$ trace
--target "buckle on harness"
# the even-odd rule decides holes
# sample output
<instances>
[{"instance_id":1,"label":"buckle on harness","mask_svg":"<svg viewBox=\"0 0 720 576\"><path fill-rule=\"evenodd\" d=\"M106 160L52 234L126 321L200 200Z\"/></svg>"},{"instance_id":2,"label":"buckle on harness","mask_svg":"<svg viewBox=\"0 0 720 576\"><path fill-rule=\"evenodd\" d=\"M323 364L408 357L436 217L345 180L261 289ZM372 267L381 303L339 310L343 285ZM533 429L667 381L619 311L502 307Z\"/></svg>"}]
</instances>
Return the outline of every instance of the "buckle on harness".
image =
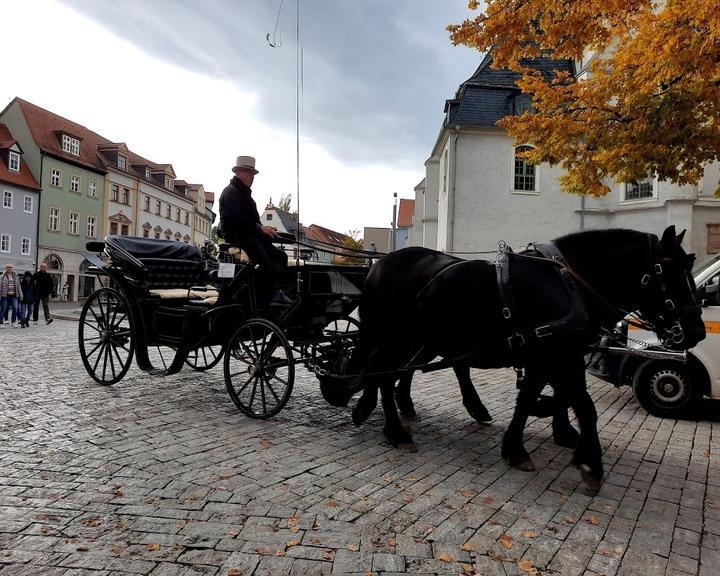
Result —
<instances>
[{"instance_id":1,"label":"buckle on harness","mask_svg":"<svg viewBox=\"0 0 720 576\"><path fill-rule=\"evenodd\" d=\"M655 274L657 275L661 275L663 273L663 269L662 264L658 263L654 265Z\"/></svg>"},{"instance_id":2,"label":"buckle on harness","mask_svg":"<svg viewBox=\"0 0 720 576\"><path fill-rule=\"evenodd\" d=\"M511 336L507 338L508 343L511 351L518 349L525 345L525 341L524 337L521 333L517 332Z\"/></svg>"},{"instance_id":3,"label":"buckle on harness","mask_svg":"<svg viewBox=\"0 0 720 576\"><path fill-rule=\"evenodd\" d=\"M553 335L552 334L551 327L550 325L543 325L535 328L535 334L537 338L542 338Z\"/></svg>"},{"instance_id":4,"label":"buckle on harness","mask_svg":"<svg viewBox=\"0 0 720 576\"><path fill-rule=\"evenodd\" d=\"M505 319L510 319L512 315L510 310L508 307L504 307L502 310L502 314Z\"/></svg>"},{"instance_id":5,"label":"buckle on harness","mask_svg":"<svg viewBox=\"0 0 720 576\"><path fill-rule=\"evenodd\" d=\"M643 275L643 276L641 279L641 283L643 286L647 286L649 283L651 279L651 276L647 273Z\"/></svg>"}]
</instances>

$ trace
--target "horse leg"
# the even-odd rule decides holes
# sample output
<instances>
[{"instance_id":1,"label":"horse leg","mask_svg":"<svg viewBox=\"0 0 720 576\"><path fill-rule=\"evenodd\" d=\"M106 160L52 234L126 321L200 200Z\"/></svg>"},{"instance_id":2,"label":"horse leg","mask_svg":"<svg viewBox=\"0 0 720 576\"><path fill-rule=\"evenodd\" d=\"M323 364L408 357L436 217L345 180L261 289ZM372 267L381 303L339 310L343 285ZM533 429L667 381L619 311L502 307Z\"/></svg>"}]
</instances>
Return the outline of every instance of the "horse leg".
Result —
<instances>
[{"instance_id":1,"label":"horse leg","mask_svg":"<svg viewBox=\"0 0 720 576\"><path fill-rule=\"evenodd\" d=\"M377 404L378 386L375 382L366 382L363 388L363 392L361 396L352 411L352 419L354 424L358 426L366 421L370 416L374 410Z\"/></svg>"},{"instance_id":2,"label":"horse leg","mask_svg":"<svg viewBox=\"0 0 720 576\"><path fill-rule=\"evenodd\" d=\"M567 395L561 387L554 388L553 416L552 427L554 440L557 445L568 448L577 448L580 440L580 435L574 427L570 423L568 415L569 404Z\"/></svg>"},{"instance_id":3,"label":"horse leg","mask_svg":"<svg viewBox=\"0 0 720 576\"><path fill-rule=\"evenodd\" d=\"M467 365L456 365L453 368L459 383L464 405L470 416L483 425L491 423L493 419L480 399L470 377L470 367Z\"/></svg>"},{"instance_id":4,"label":"horse leg","mask_svg":"<svg viewBox=\"0 0 720 576\"><path fill-rule=\"evenodd\" d=\"M604 474L602 462L602 451L597 430L597 412L586 386L583 356L581 355L576 359L571 361L572 355L567 359L574 364L569 367L562 380L558 380L558 386L563 386L563 391L575 413L580 427L580 440L574 454L573 463L579 468L583 481L592 489L596 491L600 488Z\"/></svg>"},{"instance_id":5,"label":"horse leg","mask_svg":"<svg viewBox=\"0 0 720 576\"><path fill-rule=\"evenodd\" d=\"M392 446L413 452L418 451L410 433L403 428L397 409L394 392L395 379L392 377L385 377L380 385L381 399L386 421L383 433Z\"/></svg>"},{"instance_id":6,"label":"horse leg","mask_svg":"<svg viewBox=\"0 0 720 576\"><path fill-rule=\"evenodd\" d=\"M522 439L525 426L543 383L532 378L531 371L528 370L523 384L517 396L513 417L503 437L501 454L508 464L514 468L525 471L532 471L536 469L529 455L523 445Z\"/></svg>"},{"instance_id":7,"label":"horse leg","mask_svg":"<svg viewBox=\"0 0 720 576\"><path fill-rule=\"evenodd\" d=\"M415 419L417 415L414 406L410 393L412 379L414 372L403 373L398 382L395 391L396 403L402 417L409 419Z\"/></svg>"}]
</instances>

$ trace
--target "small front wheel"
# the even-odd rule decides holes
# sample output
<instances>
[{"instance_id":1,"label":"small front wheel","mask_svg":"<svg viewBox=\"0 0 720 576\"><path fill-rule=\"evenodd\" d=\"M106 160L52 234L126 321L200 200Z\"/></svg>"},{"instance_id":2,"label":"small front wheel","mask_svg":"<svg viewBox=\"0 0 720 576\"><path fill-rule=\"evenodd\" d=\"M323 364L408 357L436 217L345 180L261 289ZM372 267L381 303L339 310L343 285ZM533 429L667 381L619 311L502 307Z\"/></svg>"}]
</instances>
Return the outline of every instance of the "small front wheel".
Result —
<instances>
[{"instance_id":1,"label":"small front wheel","mask_svg":"<svg viewBox=\"0 0 720 576\"><path fill-rule=\"evenodd\" d=\"M130 367L134 353L135 343L132 320L128 304L119 291L106 287L98 290L91 295L84 304L79 320L78 339L81 358L88 373L97 383L104 385L111 385L122 379Z\"/></svg>"},{"instance_id":2,"label":"small front wheel","mask_svg":"<svg viewBox=\"0 0 720 576\"><path fill-rule=\"evenodd\" d=\"M212 346L202 346L190 351L186 360L184 362L194 370L199 371L205 371L210 369L219 363L222 358L223 352L222 346L218 345Z\"/></svg>"},{"instance_id":3,"label":"small front wheel","mask_svg":"<svg viewBox=\"0 0 720 576\"><path fill-rule=\"evenodd\" d=\"M231 338L226 350L224 360L224 374L227 390L236 406L245 414L253 418L264 419L269 418L280 412L289 400L293 388L295 367L291 348L285 335L277 325L264 319L251 319L241 326Z\"/></svg>"},{"instance_id":4,"label":"small front wheel","mask_svg":"<svg viewBox=\"0 0 720 576\"><path fill-rule=\"evenodd\" d=\"M689 365L677 362L666 361L652 363L644 369L640 376L635 379L633 389L639 402L650 414L660 417L676 417L690 415L692 409L696 407L702 396L699 375L691 369Z\"/></svg>"}]
</instances>

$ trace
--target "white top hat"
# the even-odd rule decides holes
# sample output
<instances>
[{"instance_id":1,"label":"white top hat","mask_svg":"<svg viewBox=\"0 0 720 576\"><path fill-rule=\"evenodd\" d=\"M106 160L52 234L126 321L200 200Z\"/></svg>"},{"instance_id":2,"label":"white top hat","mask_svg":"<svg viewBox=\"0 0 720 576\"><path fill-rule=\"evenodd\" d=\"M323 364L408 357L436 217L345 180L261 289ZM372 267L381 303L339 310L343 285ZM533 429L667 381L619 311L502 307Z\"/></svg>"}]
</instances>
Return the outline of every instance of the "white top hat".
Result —
<instances>
[{"instance_id":1,"label":"white top hat","mask_svg":"<svg viewBox=\"0 0 720 576\"><path fill-rule=\"evenodd\" d=\"M233 172L236 172L240 170L247 170L253 173L253 174L257 174L259 172L255 168L255 158L250 156L238 156L236 160L236 165L232 169Z\"/></svg>"}]
</instances>

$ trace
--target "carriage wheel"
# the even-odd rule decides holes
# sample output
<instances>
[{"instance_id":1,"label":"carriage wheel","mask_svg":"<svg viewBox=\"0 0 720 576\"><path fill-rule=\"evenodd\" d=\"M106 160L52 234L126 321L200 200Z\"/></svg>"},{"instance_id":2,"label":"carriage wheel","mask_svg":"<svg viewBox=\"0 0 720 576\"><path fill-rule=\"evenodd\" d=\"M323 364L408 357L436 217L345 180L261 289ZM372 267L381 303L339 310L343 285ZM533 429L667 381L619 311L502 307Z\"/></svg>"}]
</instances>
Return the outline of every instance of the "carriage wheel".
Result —
<instances>
[{"instance_id":1,"label":"carriage wheel","mask_svg":"<svg viewBox=\"0 0 720 576\"><path fill-rule=\"evenodd\" d=\"M261 319L252 319L242 325L229 342L224 359L224 373L227 390L237 407L246 415L254 418L265 419L275 415L283 408L289 399L293 388L295 367L291 348L285 335L279 327L271 322Z\"/></svg>"},{"instance_id":2,"label":"carriage wheel","mask_svg":"<svg viewBox=\"0 0 720 576\"><path fill-rule=\"evenodd\" d=\"M355 319L348 316L331 321L323 330L323 334L328 338L338 338L353 337L357 336L359 329L359 322Z\"/></svg>"},{"instance_id":3,"label":"carriage wheel","mask_svg":"<svg viewBox=\"0 0 720 576\"><path fill-rule=\"evenodd\" d=\"M135 341L129 307L123 296L114 288L101 288L92 294L84 304L79 320L78 337L80 353L84 365L89 375L97 382L104 385L111 385L122 379L130 367L134 353Z\"/></svg>"},{"instance_id":4,"label":"carriage wheel","mask_svg":"<svg viewBox=\"0 0 720 576\"><path fill-rule=\"evenodd\" d=\"M185 362L188 366L197 371L203 371L211 369L219 363L223 355L223 348L219 345L215 345L213 346L203 346L195 349L190 352Z\"/></svg>"},{"instance_id":5,"label":"carriage wheel","mask_svg":"<svg viewBox=\"0 0 720 576\"><path fill-rule=\"evenodd\" d=\"M331 321L322 331L328 342L316 348L315 353L319 355L323 361L324 367L329 374L315 374L319 382L322 396L331 406L342 407L347 406L350 399L356 392L360 379L354 380L337 377L347 375L351 355L355 347L359 333L359 322L355 319L348 316Z\"/></svg>"}]
</instances>

